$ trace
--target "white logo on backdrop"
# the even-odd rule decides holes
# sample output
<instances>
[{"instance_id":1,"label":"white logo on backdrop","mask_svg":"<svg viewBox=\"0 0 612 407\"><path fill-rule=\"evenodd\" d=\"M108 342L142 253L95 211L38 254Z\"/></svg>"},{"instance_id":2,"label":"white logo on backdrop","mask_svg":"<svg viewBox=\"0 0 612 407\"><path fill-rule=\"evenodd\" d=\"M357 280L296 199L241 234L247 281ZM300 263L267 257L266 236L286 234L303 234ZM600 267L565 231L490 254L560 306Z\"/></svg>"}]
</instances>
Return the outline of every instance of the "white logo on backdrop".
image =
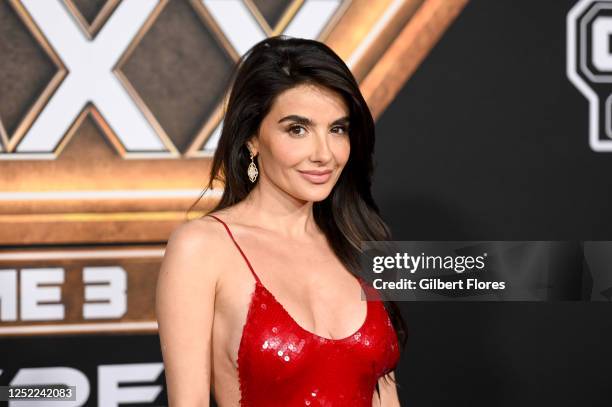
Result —
<instances>
[{"instance_id":1,"label":"white logo on backdrop","mask_svg":"<svg viewBox=\"0 0 612 407\"><path fill-rule=\"evenodd\" d=\"M113 71L114 67L148 19L151 13L160 2L156 0L123 0L93 40L89 39L60 0L22 0L23 5L68 69L68 74L16 148L16 153L52 153L86 103L93 102L126 150L125 157L153 157L169 158L176 157L176 153L168 150L155 128ZM238 54L242 55L253 45L266 37L265 32L242 0L201 0ZM307 0L300 8L283 33L294 37L317 38L340 5L341 0L319 1ZM220 123L203 146L203 151L211 152L216 149L221 127Z\"/></svg>"},{"instance_id":2,"label":"white logo on backdrop","mask_svg":"<svg viewBox=\"0 0 612 407\"><path fill-rule=\"evenodd\" d=\"M7 321L53 321L64 320L66 316L61 287L65 280L66 269L59 267L51 268L29 268L20 270L12 269L0 269L0 322ZM109 319L119 319L127 313L127 283L128 279L126 270L119 266L89 266L83 268L82 279L84 287L84 296L82 308L82 315L84 320Z\"/></svg>"},{"instance_id":3,"label":"white logo on backdrop","mask_svg":"<svg viewBox=\"0 0 612 407\"><path fill-rule=\"evenodd\" d=\"M569 79L589 101L589 144L592 150L599 152L612 152L612 42L612 1L580 0L569 12L567 16L567 75Z\"/></svg>"},{"instance_id":4,"label":"white logo on backdrop","mask_svg":"<svg viewBox=\"0 0 612 407\"><path fill-rule=\"evenodd\" d=\"M167 150L160 138L127 91L113 72L113 67L125 51L156 5L157 1L128 0L122 2L98 34L93 40L89 40L60 0L47 1L33 0L22 0L23 4L69 71L68 75L54 94L17 147L16 152L52 152L67 131L85 104L91 100L114 131L129 155L129 151L150 152L159 152Z\"/></svg>"}]
</instances>

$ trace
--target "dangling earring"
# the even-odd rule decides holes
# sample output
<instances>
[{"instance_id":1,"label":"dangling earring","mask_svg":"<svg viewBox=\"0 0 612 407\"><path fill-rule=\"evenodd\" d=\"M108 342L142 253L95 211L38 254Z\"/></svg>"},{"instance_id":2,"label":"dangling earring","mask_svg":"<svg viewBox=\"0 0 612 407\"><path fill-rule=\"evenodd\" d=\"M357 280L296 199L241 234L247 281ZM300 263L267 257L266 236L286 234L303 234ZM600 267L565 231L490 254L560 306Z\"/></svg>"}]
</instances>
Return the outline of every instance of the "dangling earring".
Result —
<instances>
[{"instance_id":1,"label":"dangling earring","mask_svg":"<svg viewBox=\"0 0 612 407\"><path fill-rule=\"evenodd\" d=\"M251 162L248 167L247 173L250 180L253 184L256 180L258 175L258 170L253 160L254 156L250 150L249 151Z\"/></svg>"}]
</instances>

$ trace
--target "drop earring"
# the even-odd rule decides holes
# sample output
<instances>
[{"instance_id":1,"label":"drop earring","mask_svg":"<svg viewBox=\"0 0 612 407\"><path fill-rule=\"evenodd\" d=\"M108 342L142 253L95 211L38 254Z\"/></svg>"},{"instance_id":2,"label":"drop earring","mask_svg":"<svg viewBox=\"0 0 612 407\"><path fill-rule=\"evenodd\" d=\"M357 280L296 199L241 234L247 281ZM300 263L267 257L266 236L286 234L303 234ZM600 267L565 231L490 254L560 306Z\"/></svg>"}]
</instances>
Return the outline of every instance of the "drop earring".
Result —
<instances>
[{"instance_id":1,"label":"drop earring","mask_svg":"<svg viewBox=\"0 0 612 407\"><path fill-rule=\"evenodd\" d=\"M249 149L249 151L251 162L248 167L247 173L250 180L253 184L256 180L258 175L258 170L256 165L255 164L253 159L254 157L251 151Z\"/></svg>"}]
</instances>

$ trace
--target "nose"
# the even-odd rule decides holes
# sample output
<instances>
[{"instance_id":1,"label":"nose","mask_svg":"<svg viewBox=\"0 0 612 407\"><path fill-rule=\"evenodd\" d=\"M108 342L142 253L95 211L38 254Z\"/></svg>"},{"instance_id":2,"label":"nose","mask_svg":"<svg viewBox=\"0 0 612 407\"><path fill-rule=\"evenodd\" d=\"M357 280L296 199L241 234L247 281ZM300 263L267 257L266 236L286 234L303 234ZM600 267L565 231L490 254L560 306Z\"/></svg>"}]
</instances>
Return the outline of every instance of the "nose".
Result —
<instances>
[{"instance_id":1,"label":"nose","mask_svg":"<svg viewBox=\"0 0 612 407\"><path fill-rule=\"evenodd\" d=\"M313 136L313 145L311 157L311 161L325 163L332 159L332 151L329 145L329 138L327 132L318 132L314 138Z\"/></svg>"}]
</instances>

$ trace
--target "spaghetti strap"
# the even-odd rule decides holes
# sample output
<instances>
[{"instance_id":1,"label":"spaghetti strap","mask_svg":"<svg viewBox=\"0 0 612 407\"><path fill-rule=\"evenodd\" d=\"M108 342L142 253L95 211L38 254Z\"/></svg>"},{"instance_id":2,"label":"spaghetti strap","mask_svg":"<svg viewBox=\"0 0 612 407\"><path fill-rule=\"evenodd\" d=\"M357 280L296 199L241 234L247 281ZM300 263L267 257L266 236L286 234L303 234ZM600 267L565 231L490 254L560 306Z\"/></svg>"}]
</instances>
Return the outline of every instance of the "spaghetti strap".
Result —
<instances>
[{"instance_id":1,"label":"spaghetti strap","mask_svg":"<svg viewBox=\"0 0 612 407\"><path fill-rule=\"evenodd\" d=\"M209 215L205 215L215 218L218 221L224 226L230 237L246 262L250 270L257 282L261 284L261 282L259 278L255 272L252 266L247 257L235 239L229 228L227 224L215 215L207 214Z\"/></svg>"}]
</instances>

